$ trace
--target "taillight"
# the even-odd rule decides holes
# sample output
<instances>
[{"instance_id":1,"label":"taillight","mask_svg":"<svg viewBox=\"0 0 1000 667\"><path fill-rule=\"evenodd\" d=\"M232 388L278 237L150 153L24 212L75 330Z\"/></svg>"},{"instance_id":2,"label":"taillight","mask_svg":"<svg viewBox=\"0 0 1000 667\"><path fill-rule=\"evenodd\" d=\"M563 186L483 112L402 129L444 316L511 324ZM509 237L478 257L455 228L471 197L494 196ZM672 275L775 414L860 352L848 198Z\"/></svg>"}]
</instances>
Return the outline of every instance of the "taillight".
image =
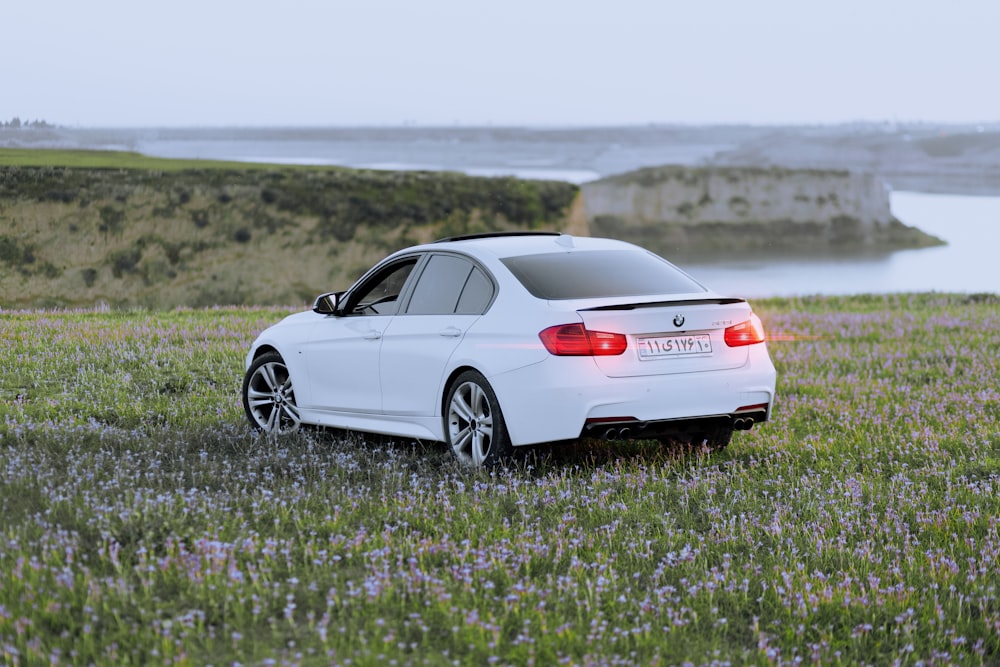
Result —
<instances>
[{"instance_id":1,"label":"taillight","mask_svg":"<svg viewBox=\"0 0 1000 667\"><path fill-rule=\"evenodd\" d=\"M550 327L540 332L539 336L545 347L551 354L559 356L596 356L619 355L627 349L627 337L622 334L587 330L581 323L559 325Z\"/></svg>"},{"instance_id":2,"label":"taillight","mask_svg":"<svg viewBox=\"0 0 1000 667\"><path fill-rule=\"evenodd\" d=\"M731 347L745 346L765 342L765 335L763 326L760 320L755 314L751 313L750 318L742 323L725 328L724 339L726 344Z\"/></svg>"}]
</instances>

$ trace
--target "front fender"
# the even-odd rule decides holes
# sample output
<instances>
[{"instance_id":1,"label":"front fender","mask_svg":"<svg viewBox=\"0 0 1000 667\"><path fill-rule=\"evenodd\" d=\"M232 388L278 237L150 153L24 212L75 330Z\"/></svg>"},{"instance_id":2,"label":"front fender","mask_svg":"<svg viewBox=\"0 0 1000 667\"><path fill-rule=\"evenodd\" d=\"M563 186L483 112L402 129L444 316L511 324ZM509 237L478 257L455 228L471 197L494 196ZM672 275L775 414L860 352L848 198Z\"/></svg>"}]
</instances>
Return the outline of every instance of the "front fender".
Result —
<instances>
[{"instance_id":1,"label":"front fender","mask_svg":"<svg viewBox=\"0 0 1000 667\"><path fill-rule=\"evenodd\" d=\"M248 371L256 358L262 354L272 350L278 353L284 361L295 384L296 398L300 405L308 405L308 383L297 379L306 377L306 373L300 352L302 345L308 341L315 326L326 317L310 312L304 312L292 315L261 332L251 345L245 358L244 370Z\"/></svg>"}]
</instances>

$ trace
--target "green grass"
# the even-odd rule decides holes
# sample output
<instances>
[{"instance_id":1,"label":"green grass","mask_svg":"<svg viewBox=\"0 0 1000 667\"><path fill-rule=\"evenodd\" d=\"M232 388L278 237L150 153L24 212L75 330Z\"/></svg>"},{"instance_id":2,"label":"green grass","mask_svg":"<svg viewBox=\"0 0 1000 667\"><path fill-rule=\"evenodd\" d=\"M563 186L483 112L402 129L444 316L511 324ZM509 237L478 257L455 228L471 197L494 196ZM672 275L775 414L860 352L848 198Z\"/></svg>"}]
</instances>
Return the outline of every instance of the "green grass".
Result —
<instances>
[{"instance_id":1,"label":"green grass","mask_svg":"<svg viewBox=\"0 0 1000 667\"><path fill-rule=\"evenodd\" d=\"M40 149L0 148L0 166L35 167L61 167L107 169L132 169L162 171L178 171L190 169L229 169L332 170L343 169L343 167L307 165L278 165L263 163L192 159L176 159L152 157L133 152L116 151L59 149Z\"/></svg>"},{"instance_id":2,"label":"green grass","mask_svg":"<svg viewBox=\"0 0 1000 667\"><path fill-rule=\"evenodd\" d=\"M929 295L766 299L754 304L770 331L780 390L771 422L737 437L721 453L671 451L650 443L588 443L527 451L506 469L488 472L460 469L440 446L338 434L304 434L274 441L248 432L238 402L243 355L256 332L288 311L277 307L161 311L5 311L0 361L0 662L7 664L725 664L996 664L1000 658L1000 498L1000 360L1000 302L995 295Z\"/></svg>"}]
</instances>

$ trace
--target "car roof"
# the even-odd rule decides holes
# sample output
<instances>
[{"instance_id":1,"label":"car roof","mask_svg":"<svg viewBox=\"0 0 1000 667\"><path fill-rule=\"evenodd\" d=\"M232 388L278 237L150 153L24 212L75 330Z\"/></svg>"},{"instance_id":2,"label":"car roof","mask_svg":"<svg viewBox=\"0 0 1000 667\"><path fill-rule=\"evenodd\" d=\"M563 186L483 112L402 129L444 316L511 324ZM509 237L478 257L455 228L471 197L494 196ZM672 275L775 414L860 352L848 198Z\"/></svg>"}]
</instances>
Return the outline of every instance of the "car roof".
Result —
<instances>
[{"instance_id":1,"label":"car roof","mask_svg":"<svg viewBox=\"0 0 1000 667\"><path fill-rule=\"evenodd\" d=\"M529 233L490 233L447 238L409 250L428 250L459 249L475 256L489 255L499 258L514 256L583 250L610 249L629 249L640 250L637 246L621 241L602 238L573 236L568 234L528 232Z\"/></svg>"}]
</instances>

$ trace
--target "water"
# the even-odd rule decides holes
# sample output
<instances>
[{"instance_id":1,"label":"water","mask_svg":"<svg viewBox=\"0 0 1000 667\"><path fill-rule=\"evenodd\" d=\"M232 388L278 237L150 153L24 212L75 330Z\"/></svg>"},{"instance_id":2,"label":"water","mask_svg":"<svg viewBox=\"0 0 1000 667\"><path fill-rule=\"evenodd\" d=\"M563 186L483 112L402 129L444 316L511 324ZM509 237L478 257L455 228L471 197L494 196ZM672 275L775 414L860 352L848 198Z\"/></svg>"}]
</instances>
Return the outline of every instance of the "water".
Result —
<instances>
[{"instance_id":1,"label":"water","mask_svg":"<svg viewBox=\"0 0 1000 667\"><path fill-rule=\"evenodd\" d=\"M750 297L819 294L848 294L926 291L1000 294L1000 197L984 197L895 192L891 196L892 211L901 221L945 240L948 244L944 246L864 256L804 258L796 257L765 257L687 264L675 258L670 258L701 281L719 292Z\"/></svg>"}]
</instances>

